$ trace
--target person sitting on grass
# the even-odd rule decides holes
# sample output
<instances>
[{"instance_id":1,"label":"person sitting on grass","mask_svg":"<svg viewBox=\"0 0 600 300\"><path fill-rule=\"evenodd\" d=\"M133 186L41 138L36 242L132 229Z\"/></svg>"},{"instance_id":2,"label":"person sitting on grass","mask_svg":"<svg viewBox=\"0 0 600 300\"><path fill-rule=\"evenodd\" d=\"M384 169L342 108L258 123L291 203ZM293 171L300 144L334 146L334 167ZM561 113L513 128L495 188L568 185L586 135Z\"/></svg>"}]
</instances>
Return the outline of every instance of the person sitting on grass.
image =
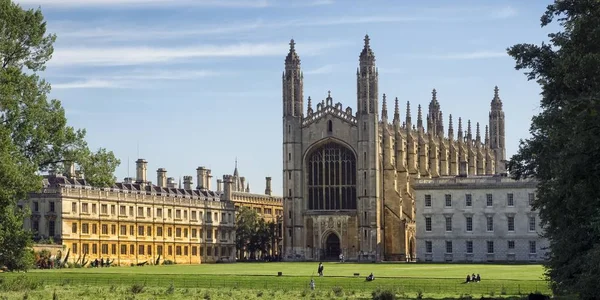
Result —
<instances>
[{"instance_id":1,"label":"person sitting on grass","mask_svg":"<svg viewBox=\"0 0 600 300\"><path fill-rule=\"evenodd\" d=\"M315 284L314 279L312 279L312 277L309 285L312 291L313 290L315 289Z\"/></svg>"},{"instance_id":2,"label":"person sitting on grass","mask_svg":"<svg viewBox=\"0 0 600 300\"><path fill-rule=\"evenodd\" d=\"M465 283L467 283L471 282L471 278L470 275L467 275Z\"/></svg>"},{"instance_id":3,"label":"person sitting on grass","mask_svg":"<svg viewBox=\"0 0 600 300\"><path fill-rule=\"evenodd\" d=\"M366 277L366 281L372 281L374 280L374 276L372 272L370 275Z\"/></svg>"},{"instance_id":4,"label":"person sitting on grass","mask_svg":"<svg viewBox=\"0 0 600 300\"><path fill-rule=\"evenodd\" d=\"M476 279L475 278L476 282L480 282L481 279L479 274L477 274Z\"/></svg>"}]
</instances>

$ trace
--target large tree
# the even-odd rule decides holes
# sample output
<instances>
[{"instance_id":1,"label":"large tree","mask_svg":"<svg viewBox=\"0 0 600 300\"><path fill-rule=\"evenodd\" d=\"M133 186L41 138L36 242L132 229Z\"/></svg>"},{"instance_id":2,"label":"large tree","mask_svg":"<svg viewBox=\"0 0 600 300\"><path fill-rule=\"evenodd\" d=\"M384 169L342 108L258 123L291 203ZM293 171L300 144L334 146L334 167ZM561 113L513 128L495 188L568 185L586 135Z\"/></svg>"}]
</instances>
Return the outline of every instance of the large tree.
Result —
<instances>
[{"instance_id":1,"label":"large tree","mask_svg":"<svg viewBox=\"0 0 600 300\"><path fill-rule=\"evenodd\" d=\"M28 194L41 189L41 178L37 174L52 169L60 169L69 164L77 164L90 185L97 186L109 186L113 184L113 173L120 162L113 153L102 148L94 152L90 150L85 140L85 130L77 130L67 125L64 109L59 100L48 100L50 85L40 78L39 74L45 70L45 64L51 57L56 36L46 33L46 25L41 10L25 10L10 0L0 0L0 264L13 269L24 269L29 264L22 259L29 259L26 248L31 244L31 234L22 230L23 214L16 209L16 203L27 198Z\"/></svg>"},{"instance_id":2,"label":"large tree","mask_svg":"<svg viewBox=\"0 0 600 300\"><path fill-rule=\"evenodd\" d=\"M550 42L539 45L519 44L508 49L508 53L516 59L516 70L524 69L529 80L537 80L542 89L540 106L541 112L533 117L530 130L532 137L521 142L519 152L509 161L509 169L515 178L532 177L540 180L534 206L539 212L545 235L550 240L550 252L546 273L556 294L576 294L583 299L595 299L600 282L600 0L556 0L541 18L541 25L546 26L556 20L560 26L560 31L549 35Z\"/></svg>"}]
</instances>

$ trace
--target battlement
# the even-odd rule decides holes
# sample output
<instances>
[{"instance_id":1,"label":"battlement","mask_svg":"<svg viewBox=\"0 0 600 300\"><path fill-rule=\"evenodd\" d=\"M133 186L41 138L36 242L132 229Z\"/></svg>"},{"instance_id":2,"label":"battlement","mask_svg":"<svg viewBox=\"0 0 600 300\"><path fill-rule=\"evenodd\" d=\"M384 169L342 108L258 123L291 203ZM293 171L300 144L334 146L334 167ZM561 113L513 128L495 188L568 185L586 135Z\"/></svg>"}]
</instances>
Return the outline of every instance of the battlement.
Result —
<instances>
[{"instance_id":1,"label":"battlement","mask_svg":"<svg viewBox=\"0 0 600 300\"><path fill-rule=\"evenodd\" d=\"M308 108L306 117L303 119L302 124L303 127L307 126L318 120L327 114L332 115L348 122L356 126L357 122L356 118L353 114L352 107L347 107L344 111L342 103L338 102L334 106L332 97L330 92L328 92L328 97L324 100L317 104L316 111L313 111L310 96L308 102Z\"/></svg>"}]
</instances>

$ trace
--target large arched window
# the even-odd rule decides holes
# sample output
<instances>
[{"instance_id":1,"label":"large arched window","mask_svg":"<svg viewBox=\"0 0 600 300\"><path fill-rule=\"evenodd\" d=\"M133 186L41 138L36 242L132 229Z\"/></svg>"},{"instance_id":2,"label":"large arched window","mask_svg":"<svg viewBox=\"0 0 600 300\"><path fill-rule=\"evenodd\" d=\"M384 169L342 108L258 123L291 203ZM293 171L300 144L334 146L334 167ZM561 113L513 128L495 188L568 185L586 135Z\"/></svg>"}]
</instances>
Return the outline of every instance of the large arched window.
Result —
<instances>
[{"instance_id":1,"label":"large arched window","mask_svg":"<svg viewBox=\"0 0 600 300\"><path fill-rule=\"evenodd\" d=\"M335 143L328 143L313 150L308 157L308 208L312 210L335 210L356 209L357 204L356 195L356 159L352 151L345 147Z\"/></svg>"}]
</instances>

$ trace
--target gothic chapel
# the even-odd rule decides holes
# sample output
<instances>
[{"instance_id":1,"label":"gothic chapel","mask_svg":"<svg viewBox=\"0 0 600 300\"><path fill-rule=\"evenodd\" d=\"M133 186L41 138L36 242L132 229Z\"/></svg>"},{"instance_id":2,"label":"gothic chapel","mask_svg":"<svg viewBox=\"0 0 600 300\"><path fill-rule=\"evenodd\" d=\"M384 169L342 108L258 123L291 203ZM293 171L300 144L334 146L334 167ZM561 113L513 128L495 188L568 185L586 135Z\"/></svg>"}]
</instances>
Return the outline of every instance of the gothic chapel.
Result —
<instances>
[{"instance_id":1,"label":"gothic chapel","mask_svg":"<svg viewBox=\"0 0 600 300\"><path fill-rule=\"evenodd\" d=\"M434 88L427 116L423 119L420 104L418 108L416 124L411 120L410 101L406 107L406 118L401 122L398 98L395 99L393 117L389 123L386 95L382 95L382 106L379 112L378 72L367 34L360 57L357 73L357 110L355 114L350 107L343 108L341 103L334 103L330 94L313 109L310 96L304 113L303 76L299 57L295 50L295 42L291 40L289 53L286 58L283 76L283 160L284 210L283 255L285 260L334 260L342 253L346 259L362 261L403 260L415 257L415 200L412 186L414 178L447 176L492 175L504 173L505 148L504 133L504 114L496 86L489 116L490 135L486 124L482 140L479 122L475 126L475 138L469 120L464 131L462 120L458 118L458 128L455 136L452 115L449 115L447 136L444 131L442 112Z\"/></svg>"}]
</instances>

